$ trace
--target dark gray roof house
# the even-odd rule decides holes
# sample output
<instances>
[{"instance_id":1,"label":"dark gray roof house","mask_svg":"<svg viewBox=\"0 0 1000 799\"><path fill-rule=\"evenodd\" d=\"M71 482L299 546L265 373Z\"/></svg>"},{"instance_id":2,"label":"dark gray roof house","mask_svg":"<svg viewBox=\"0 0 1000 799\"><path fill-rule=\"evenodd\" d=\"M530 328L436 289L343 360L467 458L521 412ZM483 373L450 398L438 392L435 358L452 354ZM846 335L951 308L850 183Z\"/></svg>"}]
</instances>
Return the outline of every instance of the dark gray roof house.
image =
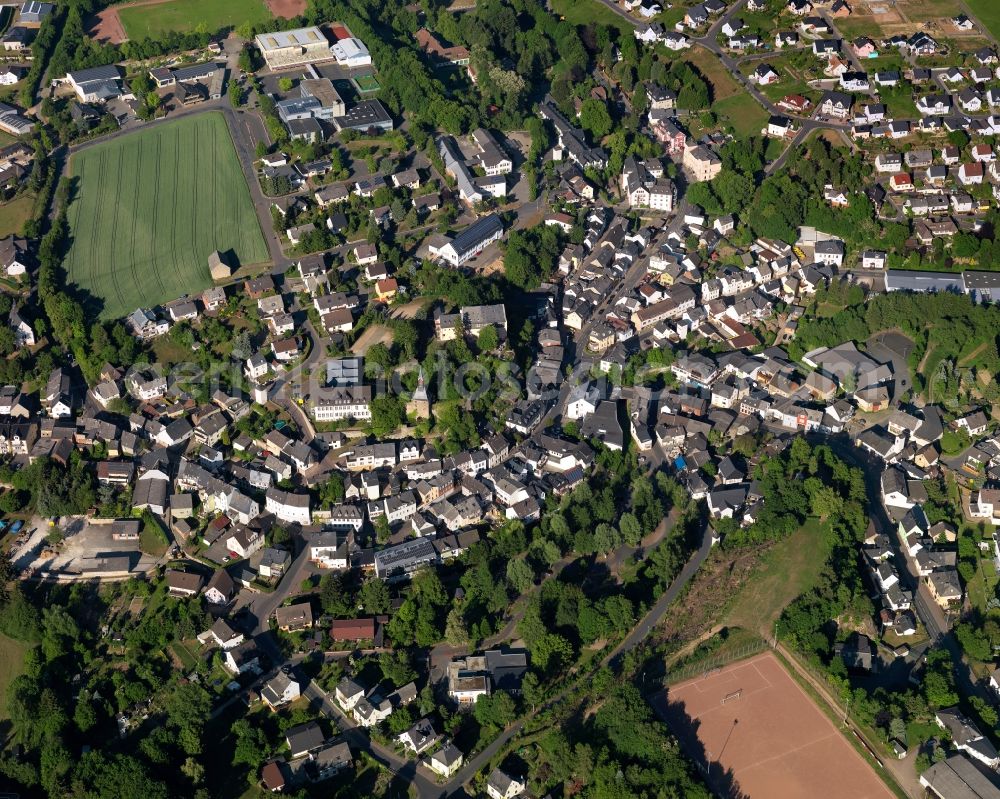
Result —
<instances>
[{"instance_id":1,"label":"dark gray roof house","mask_svg":"<svg viewBox=\"0 0 1000 799\"><path fill-rule=\"evenodd\" d=\"M314 720L291 728L286 732L286 740L292 757L294 758L302 756L321 747L325 740L324 736L318 724Z\"/></svg>"},{"instance_id":2,"label":"dark gray roof house","mask_svg":"<svg viewBox=\"0 0 1000 799\"><path fill-rule=\"evenodd\" d=\"M835 645L835 654L843 660L849 671L866 672L872 671L875 665L875 659L874 648L870 639L865 635L858 633L853 633L846 641Z\"/></svg>"},{"instance_id":3,"label":"dark gray roof house","mask_svg":"<svg viewBox=\"0 0 1000 799\"><path fill-rule=\"evenodd\" d=\"M580 429L581 435L587 438L596 438L603 442L609 449L621 450L624 446L624 434L618 418L618 409L617 402L610 400L601 400L598 404L596 410L583 419Z\"/></svg>"}]
</instances>

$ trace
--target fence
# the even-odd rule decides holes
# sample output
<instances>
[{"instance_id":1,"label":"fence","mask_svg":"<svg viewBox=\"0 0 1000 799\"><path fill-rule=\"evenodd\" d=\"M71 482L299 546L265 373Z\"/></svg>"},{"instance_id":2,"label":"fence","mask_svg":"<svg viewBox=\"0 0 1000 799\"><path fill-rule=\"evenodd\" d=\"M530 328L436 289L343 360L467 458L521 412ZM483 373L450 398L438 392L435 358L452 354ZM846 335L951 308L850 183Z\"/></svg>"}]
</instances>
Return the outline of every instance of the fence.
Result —
<instances>
[{"instance_id":1,"label":"fence","mask_svg":"<svg viewBox=\"0 0 1000 799\"><path fill-rule=\"evenodd\" d=\"M665 685L671 685L698 676L707 676L712 673L731 663L749 658L771 647L772 643L763 639L757 639L739 647L719 653L714 653L702 658L684 663L677 668L669 670L663 680Z\"/></svg>"}]
</instances>

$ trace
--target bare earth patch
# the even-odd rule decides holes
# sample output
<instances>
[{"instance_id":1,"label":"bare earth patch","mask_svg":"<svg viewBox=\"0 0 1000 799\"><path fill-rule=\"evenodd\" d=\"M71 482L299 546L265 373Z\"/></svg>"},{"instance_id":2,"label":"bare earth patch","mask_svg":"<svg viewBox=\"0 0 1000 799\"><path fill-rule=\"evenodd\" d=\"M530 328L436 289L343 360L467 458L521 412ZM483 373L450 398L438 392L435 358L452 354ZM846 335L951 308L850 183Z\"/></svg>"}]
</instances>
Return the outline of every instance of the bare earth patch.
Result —
<instances>
[{"instance_id":1,"label":"bare earth patch","mask_svg":"<svg viewBox=\"0 0 1000 799\"><path fill-rule=\"evenodd\" d=\"M375 324L367 328L352 346L351 350L354 354L363 355L367 352L370 347L377 343L382 343L389 347L393 337L392 330L384 326Z\"/></svg>"},{"instance_id":2,"label":"bare earth patch","mask_svg":"<svg viewBox=\"0 0 1000 799\"><path fill-rule=\"evenodd\" d=\"M114 44L120 44L128 39L118 13L118 7L112 6L101 11L89 19L87 30L89 36L101 43Z\"/></svg>"},{"instance_id":3,"label":"bare earth patch","mask_svg":"<svg viewBox=\"0 0 1000 799\"><path fill-rule=\"evenodd\" d=\"M301 15L305 12L307 5L306 0L265 0L266 4L273 15L278 18L291 19Z\"/></svg>"},{"instance_id":4,"label":"bare earth patch","mask_svg":"<svg viewBox=\"0 0 1000 799\"><path fill-rule=\"evenodd\" d=\"M496 259L483 267L482 267L480 271L483 276L488 276L497 273L502 272L504 264L502 257Z\"/></svg>"},{"instance_id":5,"label":"bare earth patch","mask_svg":"<svg viewBox=\"0 0 1000 799\"><path fill-rule=\"evenodd\" d=\"M394 307L392 313L392 318L412 319L416 318L419 312L427 303L424 299L416 299L404 304Z\"/></svg>"}]
</instances>

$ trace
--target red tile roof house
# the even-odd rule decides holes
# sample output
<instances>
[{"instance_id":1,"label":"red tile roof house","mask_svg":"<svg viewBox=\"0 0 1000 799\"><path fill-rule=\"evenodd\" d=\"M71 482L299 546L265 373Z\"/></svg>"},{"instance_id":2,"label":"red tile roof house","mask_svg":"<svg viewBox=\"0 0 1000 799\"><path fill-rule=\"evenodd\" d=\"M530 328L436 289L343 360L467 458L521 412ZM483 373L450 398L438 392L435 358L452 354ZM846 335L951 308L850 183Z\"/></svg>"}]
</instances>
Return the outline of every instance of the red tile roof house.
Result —
<instances>
[{"instance_id":1,"label":"red tile roof house","mask_svg":"<svg viewBox=\"0 0 1000 799\"><path fill-rule=\"evenodd\" d=\"M963 163L959 169L958 176L959 181L964 185L981 184L984 176L984 167L982 163Z\"/></svg>"},{"instance_id":2,"label":"red tile roof house","mask_svg":"<svg viewBox=\"0 0 1000 799\"><path fill-rule=\"evenodd\" d=\"M908 173L897 173L890 178L890 188L895 191L904 191L913 189L912 179Z\"/></svg>"},{"instance_id":3,"label":"red tile roof house","mask_svg":"<svg viewBox=\"0 0 1000 799\"><path fill-rule=\"evenodd\" d=\"M332 622L330 633L332 641L354 641L375 640L376 623L374 618L363 618L361 619L337 620Z\"/></svg>"},{"instance_id":4,"label":"red tile roof house","mask_svg":"<svg viewBox=\"0 0 1000 799\"><path fill-rule=\"evenodd\" d=\"M808 109L811 103L808 99L800 95L786 95L778 104L779 107L790 112L797 113L803 113Z\"/></svg>"},{"instance_id":5,"label":"red tile roof house","mask_svg":"<svg viewBox=\"0 0 1000 799\"><path fill-rule=\"evenodd\" d=\"M993 162L995 159L995 155L992 148L987 144L978 144L973 147L971 152L973 159L977 162L984 163Z\"/></svg>"},{"instance_id":6,"label":"red tile roof house","mask_svg":"<svg viewBox=\"0 0 1000 799\"><path fill-rule=\"evenodd\" d=\"M398 290L398 281L394 278L391 277L380 280L376 282L376 292L378 299L385 301L390 301L395 298Z\"/></svg>"},{"instance_id":7,"label":"red tile roof house","mask_svg":"<svg viewBox=\"0 0 1000 799\"><path fill-rule=\"evenodd\" d=\"M265 764L261 773L261 779L265 788L274 793L282 792L285 787L285 779L278 763L274 761Z\"/></svg>"}]
</instances>

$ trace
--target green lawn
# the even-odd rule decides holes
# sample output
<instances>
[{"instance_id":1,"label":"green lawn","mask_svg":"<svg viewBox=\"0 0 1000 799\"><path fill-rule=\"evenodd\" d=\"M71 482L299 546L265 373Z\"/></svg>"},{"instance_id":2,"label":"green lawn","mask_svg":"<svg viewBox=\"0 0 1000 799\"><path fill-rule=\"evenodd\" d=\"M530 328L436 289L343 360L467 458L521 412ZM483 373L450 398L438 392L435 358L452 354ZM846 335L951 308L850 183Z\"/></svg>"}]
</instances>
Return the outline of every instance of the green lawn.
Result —
<instances>
[{"instance_id":1,"label":"green lawn","mask_svg":"<svg viewBox=\"0 0 1000 799\"><path fill-rule=\"evenodd\" d=\"M0 239L13 234L21 234L25 224L32 215L35 203L35 194L26 192L6 203L0 204Z\"/></svg>"},{"instance_id":2,"label":"green lawn","mask_svg":"<svg viewBox=\"0 0 1000 799\"><path fill-rule=\"evenodd\" d=\"M124 316L138 307L154 306L185 294L201 291L212 284L206 260L214 249L236 256L229 263L242 265L267 262L268 251L224 117L219 113L206 113L167 123L96 145L71 156L70 173L79 180L77 194L68 211L72 244L65 260L69 282L91 296L84 298L89 314L107 318Z\"/></svg>"},{"instance_id":3,"label":"green lawn","mask_svg":"<svg viewBox=\"0 0 1000 799\"><path fill-rule=\"evenodd\" d=\"M1000 39L1000 4L995 0L966 0L967 4L974 14L979 20L989 31L994 37Z\"/></svg>"},{"instance_id":4,"label":"green lawn","mask_svg":"<svg viewBox=\"0 0 1000 799\"><path fill-rule=\"evenodd\" d=\"M756 99L745 93L740 93L714 103L711 109L725 125L731 125L739 136L759 135L762 128L767 126L768 114Z\"/></svg>"},{"instance_id":5,"label":"green lawn","mask_svg":"<svg viewBox=\"0 0 1000 799\"><path fill-rule=\"evenodd\" d=\"M913 23L944 19L946 28L950 24L946 21L963 10L960 0L909 0L903 10L908 20ZM967 4L974 9L989 6L994 0L973 0Z\"/></svg>"},{"instance_id":6,"label":"green lawn","mask_svg":"<svg viewBox=\"0 0 1000 799\"><path fill-rule=\"evenodd\" d=\"M618 28L624 35L633 36L633 29L626 20L607 7L595 0L551 0L549 5L553 13L562 17L574 25L583 26L594 24L601 24Z\"/></svg>"},{"instance_id":7,"label":"green lawn","mask_svg":"<svg viewBox=\"0 0 1000 799\"><path fill-rule=\"evenodd\" d=\"M868 36L877 39L884 37L883 30L873 15L858 15L845 18L836 19L835 24L838 31L845 39L853 39L862 36Z\"/></svg>"},{"instance_id":8,"label":"green lawn","mask_svg":"<svg viewBox=\"0 0 1000 799\"><path fill-rule=\"evenodd\" d=\"M151 525L144 524L140 533L140 550L144 553L158 557L165 553L169 543L164 532L158 523Z\"/></svg>"},{"instance_id":9,"label":"green lawn","mask_svg":"<svg viewBox=\"0 0 1000 799\"><path fill-rule=\"evenodd\" d=\"M987 609L987 600L995 596L997 584L1000 579L995 571L991 557L983 557L978 559L976 572L974 577L967 585L967 592L970 603L977 609L985 613Z\"/></svg>"},{"instance_id":10,"label":"green lawn","mask_svg":"<svg viewBox=\"0 0 1000 799\"><path fill-rule=\"evenodd\" d=\"M0 719L7 719L7 692L10 682L22 673L23 667L24 655L28 647L22 642L11 639L0 633Z\"/></svg>"},{"instance_id":11,"label":"green lawn","mask_svg":"<svg viewBox=\"0 0 1000 799\"><path fill-rule=\"evenodd\" d=\"M886 105L889 115L898 119L917 118L918 114L912 91L908 85L905 84L894 88L884 88L880 90L880 99Z\"/></svg>"},{"instance_id":12,"label":"green lawn","mask_svg":"<svg viewBox=\"0 0 1000 799\"><path fill-rule=\"evenodd\" d=\"M176 641L169 645L171 650L182 664L185 670L190 670L196 668L198 661L196 656L191 650L188 645L180 641Z\"/></svg>"},{"instance_id":13,"label":"green lawn","mask_svg":"<svg viewBox=\"0 0 1000 799\"><path fill-rule=\"evenodd\" d=\"M214 0L207 2L200 0L170 0L170 2L148 5L126 6L119 8L119 16L129 38L137 40L147 37L156 39L171 31L190 32L200 28L213 33L224 28L234 28L246 22L256 25L267 24L273 17L263 0Z\"/></svg>"},{"instance_id":14,"label":"green lawn","mask_svg":"<svg viewBox=\"0 0 1000 799\"><path fill-rule=\"evenodd\" d=\"M356 86L359 92L364 93L372 93L376 92L381 88L379 83L375 77L370 75L363 75L352 78L352 81Z\"/></svg>"},{"instance_id":15,"label":"green lawn","mask_svg":"<svg viewBox=\"0 0 1000 799\"><path fill-rule=\"evenodd\" d=\"M666 29L673 29L677 23L683 19L687 11L685 7L675 5L673 8L666 9L656 16L656 20L662 24Z\"/></svg>"},{"instance_id":16,"label":"green lawn","mask_svg":"<svg viewBox=\"0 0 1000 799\"><path fill-rule=\"evenodd\" d=\"M815 518L809 518L803 526L786 539L775 544L764 558L757 573L745 584L731 601L729 610L720 621L722 625L741 628L766 635L773 633L774 623L788 604L804 592L815 586L829 554L830 539L824 526Z\"/></svg>"}]
</instances>

